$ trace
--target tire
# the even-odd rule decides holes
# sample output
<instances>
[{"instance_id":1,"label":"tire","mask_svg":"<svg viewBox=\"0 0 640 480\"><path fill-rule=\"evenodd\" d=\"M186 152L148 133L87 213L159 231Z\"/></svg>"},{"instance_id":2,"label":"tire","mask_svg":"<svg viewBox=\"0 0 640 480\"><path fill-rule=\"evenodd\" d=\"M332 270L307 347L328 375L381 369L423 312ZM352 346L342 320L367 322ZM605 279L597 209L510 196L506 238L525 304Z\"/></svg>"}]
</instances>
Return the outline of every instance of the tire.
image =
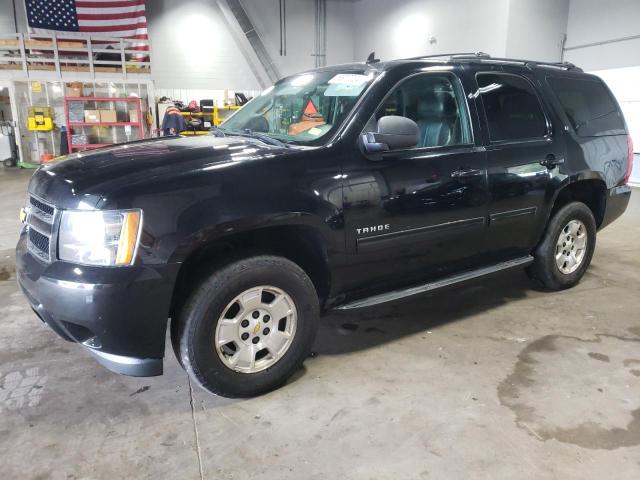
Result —
<instances>
[{"instance_id":1,"label":"tire","mask_svg":"<svg viewBox=\"0 0 640 480\"><path fill-rule=\"evenodd\" d=\"M319 300L312 281L298 265L284 258L272 256L255 256L232 263L215 272L196 288L180 312L176 331L173 339L174 347L179 353L179 360L192 379L209 392L226 397L251 397L265 393L281 386L298 370L310 352L317 331L319 318ZM281 353L272 354L271 347L254 352L275 337L279 343L286 334L286 347L280 349ZM286 317L271 320L267 314L280 315L276 309L270 310L271 305L276 305L276 298L285 302ZM231 332L235 337L233 342L217 348L213 346L227 334ZM254 365L251 371L250 361L230 366L236 355L244 361L252 356ZM232 327L219 327L220 322L235 322ZM241 326L245 321L251 324L248 330ZM246 341L240 339L240 335L252 335ZM259 343L253 344L254 338L258 338ZM237 371L242 366L247 371ZM266 334L268 325L271 336ZM263 294L252 294L258 290ZM251 315L259 312L257 318ZM284 324L285 331L279 331Z\"/></svg>"},{"instance_id":2,"label":"tire","mask_svg":"<svg viewBox=\"0 0 640 480\"><path fill-rule=\"evenodd\" d=\"M559 209L550 220L542 240L534 252L534 262L527 270L531 279L544 289L554 291L566 289L574 286L581 280L591 261L596 246L596 224L592 211L584 204L580 202L572 202ZM584 236L586 243L584 247L584 253L577 265L572 265L572 260L564 255L566 251L570 256L572 251L578 251L579 247L579 232L576 236L571 233L571 228L581 224L584 228ZM561 232L563 235L562 242L560 238ZM563 242L570 237L571 241ZM556 255L560 258L557 262ZM558 262L563 263L561 267ZM573 246L573 250L569 248Z\"/></svg>"}]
</instances>

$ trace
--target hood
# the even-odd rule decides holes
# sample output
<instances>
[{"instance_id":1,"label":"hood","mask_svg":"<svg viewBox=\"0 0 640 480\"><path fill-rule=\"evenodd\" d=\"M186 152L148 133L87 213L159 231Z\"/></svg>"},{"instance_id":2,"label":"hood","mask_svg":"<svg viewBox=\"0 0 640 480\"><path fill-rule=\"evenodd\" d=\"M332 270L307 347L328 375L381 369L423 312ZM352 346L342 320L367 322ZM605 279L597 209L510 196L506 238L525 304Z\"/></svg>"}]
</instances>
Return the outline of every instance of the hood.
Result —
<instances>
[{"instance_id":1,"label":"hood","mask_svg":"<svg viewBox=\"0 0 640 480\"><path fill-rule=\"evenodd\" d=\"M234 136L220 137L206 135L193 137L179 136L145 140L89 151L75 153L40 167L34 174L29 185L29 192L62 208L94 208L103 197L120 188L130 187L164 177L191 174L198 171L219 168L226 164L237 165L291 153L299 149L273 146L251 138Z\"/></svg>"}]
</instances>

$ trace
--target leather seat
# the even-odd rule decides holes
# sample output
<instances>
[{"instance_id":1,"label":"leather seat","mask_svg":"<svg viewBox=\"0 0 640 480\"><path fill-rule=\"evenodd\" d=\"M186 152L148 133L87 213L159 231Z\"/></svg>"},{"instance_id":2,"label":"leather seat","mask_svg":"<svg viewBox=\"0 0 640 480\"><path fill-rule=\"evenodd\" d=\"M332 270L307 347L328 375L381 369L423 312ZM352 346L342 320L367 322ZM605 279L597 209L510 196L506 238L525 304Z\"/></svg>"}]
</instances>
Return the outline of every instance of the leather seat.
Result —
<instances>
[{"instance_id":1,"label":"leather seat","mask_svg":"<svg viewBox=\"0 0 640 480\"><path fill-rule=\"evenodd\" d=\"M437 94L433 93L419 101L416 113L420 138L419 147L445 146L458 143L458 119L456 103L453 97L446 94Z\"/></svg>"}]
</instances>

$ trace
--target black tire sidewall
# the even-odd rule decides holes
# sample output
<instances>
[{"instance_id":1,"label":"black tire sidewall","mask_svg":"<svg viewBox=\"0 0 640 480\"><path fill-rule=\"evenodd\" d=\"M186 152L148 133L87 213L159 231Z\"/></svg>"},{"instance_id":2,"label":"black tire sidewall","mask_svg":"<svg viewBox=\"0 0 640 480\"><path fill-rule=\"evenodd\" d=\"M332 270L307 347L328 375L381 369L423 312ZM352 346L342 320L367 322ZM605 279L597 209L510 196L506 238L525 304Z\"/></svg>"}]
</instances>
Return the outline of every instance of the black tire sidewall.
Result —
<instances>
[{"instance_id":1,"label":"black tire sidewall","mask_svg":"<svg viewBox=\"0 0 640 480\"><path fill-rule=\"evenodd\" d=\"M580 202L572 202L559 209L549 223L543 242L537 249L534 267L534 275L544 287L552 289L563 289L571 287L578 283L590 265L595 250L596 240L596 226L593 214L587 206ZM587 247L585 257L578 269L570 274L565 274L560 271L555 259L555 249L560 232L573 219L581 221L585 225L587 237Z\"/></svg>"},{"instance_id":2,"label":"black tire sidewall","mask_svg":"<svg viewBox=\"0 0 640 480\"><path fill-rule=\"evenodd\" d=\"M198 288L183 310L180 340L180 356L185 367L204 389L226 396L241 397L257 395L281 386L300 366L309 353L317 330L319 311L317 294L310 279L297 265L285 259L277 257L260 256L243 260L230 265L215 273ZM282 358L272 366L260 372L249 374L235 372L225 365L214 349L215 330L219 319L227 305L240 293L260 285L274 286L286 292L293 300L297 313L296 329L292 343Z\"/></svg>"}]
</instances>

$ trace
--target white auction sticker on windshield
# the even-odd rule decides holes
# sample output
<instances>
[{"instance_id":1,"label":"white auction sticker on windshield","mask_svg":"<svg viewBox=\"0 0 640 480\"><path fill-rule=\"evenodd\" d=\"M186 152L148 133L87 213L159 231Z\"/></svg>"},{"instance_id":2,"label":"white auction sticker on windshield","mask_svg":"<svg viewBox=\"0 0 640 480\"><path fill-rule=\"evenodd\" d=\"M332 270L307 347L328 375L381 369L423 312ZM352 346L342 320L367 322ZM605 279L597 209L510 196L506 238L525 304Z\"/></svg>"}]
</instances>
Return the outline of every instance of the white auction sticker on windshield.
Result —
<instances>
[{"instance_id":1,"label":"white auction sticker on windshield","mask_svg":"<svg viewBox=\"0 0 640 480\"><path fill-rule=\"evenodd\" d=\"M356 85L362 85L366 83L371 78L367 75L355 74L338 74L331 78L328 83L331 84Z\"/></svg>"}]
</instances>

